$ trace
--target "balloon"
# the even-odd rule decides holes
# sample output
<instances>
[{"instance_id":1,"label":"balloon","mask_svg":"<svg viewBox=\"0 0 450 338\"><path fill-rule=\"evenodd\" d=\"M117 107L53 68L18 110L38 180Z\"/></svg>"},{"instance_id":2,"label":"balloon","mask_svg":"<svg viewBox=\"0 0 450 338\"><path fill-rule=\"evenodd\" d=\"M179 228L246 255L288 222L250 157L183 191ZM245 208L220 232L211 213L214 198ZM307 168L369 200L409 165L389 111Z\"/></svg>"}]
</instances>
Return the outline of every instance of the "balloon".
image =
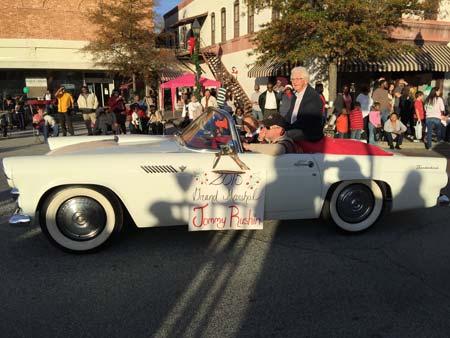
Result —
<instances>
[{"instance_id":1,"label":"balloon","mask_svg":"<svg viewBox=\"0 0 450 338\"><path fill-rule=\"evenodd\" d=\"M23 93L26 94L30 93L29 92L29 88L28 87L24 87L23 89Z\"/></svg>"}]
</instances>

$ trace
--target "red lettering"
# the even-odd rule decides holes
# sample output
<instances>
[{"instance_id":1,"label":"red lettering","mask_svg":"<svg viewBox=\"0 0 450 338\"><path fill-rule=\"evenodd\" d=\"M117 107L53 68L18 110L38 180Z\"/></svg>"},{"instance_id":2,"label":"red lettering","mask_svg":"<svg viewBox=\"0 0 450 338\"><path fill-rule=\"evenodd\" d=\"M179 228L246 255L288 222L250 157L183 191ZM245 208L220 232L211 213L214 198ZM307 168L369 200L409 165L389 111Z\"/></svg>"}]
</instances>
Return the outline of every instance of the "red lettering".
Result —
<instances>
[{"instance_id":1,"label":"red lettering","mask_svg":"<svg viewBox=\"0 0 450 338\"><path fill-rule=\"evenodd\" d=\"M234 205L231 205L227 207L230 209L230 220L229 224L230 228L233 228L233 219L236 218L237 224L238 226L239 224L239 209L238 207Z\"/></svg>"},{"instance_id":2,"label":"red lettering","mask_svg":"<svg viewBox=\"0 0 450 338\"><path fill-rule=\"evenodd\" d=\"M252 209L249 209L248 212L248 218L246 220L246 224L249 225L251 224L252 225L256 224L253 222L254 218L252 216Z\"/></svg>"},{"instance_id":3,"label":"red lettering","mask_svg":"<svg viewBox=\"0 0 450 338\"><path fill-rule=\"evenodd\" d=\"M202 227L202 226L204 222L204 214L203 209L207 207L209 204L207 203L206 205L197 207L194 207L193 210L195 213L198 209L199 210L200 222L197 224L196 220L199 218L195 214L192 220L192 224L196 227Z\"/></svg>"}]
</instances>

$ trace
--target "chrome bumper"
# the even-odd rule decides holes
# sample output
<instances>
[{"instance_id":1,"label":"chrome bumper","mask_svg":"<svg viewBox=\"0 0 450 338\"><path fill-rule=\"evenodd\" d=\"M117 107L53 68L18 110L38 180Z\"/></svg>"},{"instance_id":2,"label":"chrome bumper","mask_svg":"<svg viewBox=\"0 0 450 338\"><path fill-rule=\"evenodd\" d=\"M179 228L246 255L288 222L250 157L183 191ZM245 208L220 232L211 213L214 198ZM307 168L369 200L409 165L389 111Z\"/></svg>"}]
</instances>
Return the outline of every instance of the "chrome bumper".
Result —
<instances>
[{"instance_id":1,"label":"chrome bumper","mask_svg":"<svg viewBox=\"0 0 450 338\"><path fill-rule=\"evenodd\" d=\"M445 207L450 205L450 202L449 197L443 194L439 196L437 206L440 207Z\"/></svg>"},{"instance_id":2,"label":"chrome bumper","mask_svg":"<svg viewBox=\"0 0 450 338\"><path fill-rule=\"evenodd\" d=\"M15 213L10 217L9 222L10 225L20 225L18 224L26 225L31 223L31 218L30 216L19 213ZM20 208L19 209L20 211Z\"/></svg>"},{"instance_id":3,"label":"chrome bumper","mask_svg":"<svg viewBox=\"0 0 450 338\"><path fill-rule=\"evenodd\" d=\"M22 225L26 225L31 223L31 217L22 213L22 211L18 204L19 190L15 188L14 187L11 191L12 198L16 201L16 208L14 214L10 217L9 222L10 225L16 225L20 224Z\"/></svg>"}]
</instances>

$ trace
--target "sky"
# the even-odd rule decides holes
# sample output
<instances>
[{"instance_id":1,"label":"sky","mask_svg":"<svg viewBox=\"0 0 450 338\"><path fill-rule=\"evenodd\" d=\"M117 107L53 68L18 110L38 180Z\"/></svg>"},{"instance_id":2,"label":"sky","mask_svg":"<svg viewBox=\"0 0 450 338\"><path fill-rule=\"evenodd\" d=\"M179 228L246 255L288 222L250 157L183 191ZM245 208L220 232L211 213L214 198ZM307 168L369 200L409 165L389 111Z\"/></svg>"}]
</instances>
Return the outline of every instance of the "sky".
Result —
<instances>
[{"instance_id":1,"label":"sky","mask_svg":"<svg viewBox=\"0 0 450 338\"><path fill-rule=\"evenodd\" d=\"M163 15L167 12L173 8L183 0L158 0L159 5L155 7L156 12L162 16Z\"/></svg>"}]
</instances>

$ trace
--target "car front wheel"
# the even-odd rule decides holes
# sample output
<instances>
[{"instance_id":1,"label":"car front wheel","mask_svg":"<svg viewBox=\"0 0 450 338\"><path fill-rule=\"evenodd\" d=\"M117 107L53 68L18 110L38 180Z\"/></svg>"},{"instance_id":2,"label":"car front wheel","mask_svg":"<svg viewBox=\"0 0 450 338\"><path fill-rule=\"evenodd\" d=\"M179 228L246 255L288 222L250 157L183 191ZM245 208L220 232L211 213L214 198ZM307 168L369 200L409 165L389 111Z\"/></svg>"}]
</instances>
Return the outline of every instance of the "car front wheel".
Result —
<instances>
[{"instance_id":1,"label":"car front wheel","mask_svg":"<svg viewBox=\"0 0 450 338\"><path fill-rule=\"evenodd\" d=\"M377 183L372 181L351 181L340 183L333 192L329 204L329 214L334 223L339 227L347 231L354 232L365 230L374 224L381 215L383 208L383 192Z\"/></svg>"},{"instance_id":2,"label":"car front wheel","mask_svg":"<svg viewBox=\"0 0 450 338\"><path fill-rule=\"evenodd\" d=\"M40 214L40 224L44 233L54 245L65 250L75 252L87 252L99 248L108 242L112 236L120 231L123 223L123 211L120 202L114 194L108 191L97 188L78 186L71 186L54 192L44 201Z\"/></svg>"}]
</instances>

